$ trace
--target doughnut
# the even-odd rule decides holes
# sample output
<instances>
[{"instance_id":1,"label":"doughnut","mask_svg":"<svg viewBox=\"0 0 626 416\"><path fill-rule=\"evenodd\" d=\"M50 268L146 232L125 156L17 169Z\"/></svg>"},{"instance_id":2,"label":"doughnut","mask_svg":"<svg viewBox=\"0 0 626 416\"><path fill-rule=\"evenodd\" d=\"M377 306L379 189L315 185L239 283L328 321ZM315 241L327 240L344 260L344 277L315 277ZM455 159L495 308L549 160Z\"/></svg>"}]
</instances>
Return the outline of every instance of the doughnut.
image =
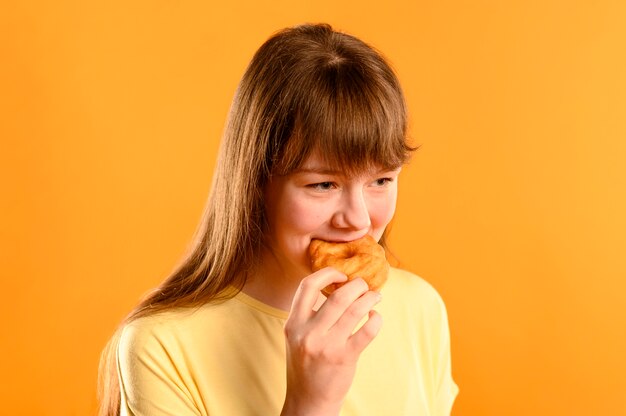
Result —
<instances>
[{"instance_id":1,"label":"doughnut","mask_svg":"<svg viewBox=\"0 0 626 416\"><path fill-rule=\"evenodd\" d=\"M326 267L332 267L345 274L349 280L359 277L365 280L372 291L379 291L387 279L389 264L386 259L384 248L378 244L373 237L367 235L359 239L348 242L337 243L316 239L312 240L309 247L309 254L311 261L311 267L314 272ZM345 283L335 283L324 288L322 292L327 296Z\"/></svg>"}]
</instances>

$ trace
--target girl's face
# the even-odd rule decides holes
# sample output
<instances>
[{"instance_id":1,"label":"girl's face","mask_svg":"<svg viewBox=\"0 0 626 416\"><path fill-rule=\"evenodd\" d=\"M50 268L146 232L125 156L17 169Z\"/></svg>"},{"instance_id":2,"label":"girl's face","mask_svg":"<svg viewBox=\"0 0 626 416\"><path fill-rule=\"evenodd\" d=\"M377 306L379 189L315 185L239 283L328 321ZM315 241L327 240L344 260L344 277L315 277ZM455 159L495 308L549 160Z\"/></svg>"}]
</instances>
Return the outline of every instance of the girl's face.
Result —
<instances>
[{"instance_id":1,"label":"girl's face","mask_svg":"<svg viewBox=\"0 0 626 416\"><path fill-rule=\"evenodd\" d=\"M290 277L300 279L311 273L308 246L313 238L336 242L352 241L369 234L378 241L394 214L397 197L397 181L400 169L389 171L374 169L353 177L347 177L340 171L332 171L319 156L314 154L308 158L301 168L287 175L272 177L265 190L266 211L269 227L269 244L280 269Z\"/></svg>"}]
</instances>

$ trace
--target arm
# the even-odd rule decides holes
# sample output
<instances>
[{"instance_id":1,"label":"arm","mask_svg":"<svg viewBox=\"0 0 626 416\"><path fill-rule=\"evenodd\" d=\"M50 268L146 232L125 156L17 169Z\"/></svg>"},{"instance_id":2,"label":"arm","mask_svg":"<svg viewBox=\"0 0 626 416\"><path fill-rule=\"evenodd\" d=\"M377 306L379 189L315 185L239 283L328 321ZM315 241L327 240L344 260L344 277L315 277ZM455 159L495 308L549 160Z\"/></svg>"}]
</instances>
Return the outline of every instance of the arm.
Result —
<instances>
[{"instance_id":1,"label":"arm","mask_svg":"<svg viewBox=\"0 0 626 416\"><path fill-rule=\"evenodd\" d=\"M322 288L329 284L347 280L344 274L327 267L303 279L294 297L292 309L285 325L285 330L287 357L287 393L281 416L300 415L330 416L339 414L344 399L352 383L360 354L370 343L380 330L382 323L381 316L371 309L380 301L380 293L369 291L366 283L361 278L350 281L332 294L317 311L313 309ZM367 314L368 320L355 332L358 324Z\"/></svg>"}]
</instances>

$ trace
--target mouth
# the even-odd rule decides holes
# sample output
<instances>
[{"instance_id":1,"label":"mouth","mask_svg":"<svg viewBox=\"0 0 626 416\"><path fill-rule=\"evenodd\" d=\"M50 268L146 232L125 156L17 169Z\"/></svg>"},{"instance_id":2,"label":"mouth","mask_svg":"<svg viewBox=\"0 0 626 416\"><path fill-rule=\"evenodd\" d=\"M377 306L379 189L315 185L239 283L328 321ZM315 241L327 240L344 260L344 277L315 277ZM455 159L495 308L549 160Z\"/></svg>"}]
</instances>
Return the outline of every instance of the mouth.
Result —
<instances>
[{"instance_id":1,"label":"mouth","mask_svg":"<svg viewBox=\"0 0 626 416\"><path fill-rule=\"evenodd\" d=\"M360 239L365 237L368 234L364 234L364 235L355 238L347 239L331 239L319 238L317 237L311 238L311 241L315 240L319 240L331 243L340 244L345 243L349 243Z\"/></svg>"}]
</instances>

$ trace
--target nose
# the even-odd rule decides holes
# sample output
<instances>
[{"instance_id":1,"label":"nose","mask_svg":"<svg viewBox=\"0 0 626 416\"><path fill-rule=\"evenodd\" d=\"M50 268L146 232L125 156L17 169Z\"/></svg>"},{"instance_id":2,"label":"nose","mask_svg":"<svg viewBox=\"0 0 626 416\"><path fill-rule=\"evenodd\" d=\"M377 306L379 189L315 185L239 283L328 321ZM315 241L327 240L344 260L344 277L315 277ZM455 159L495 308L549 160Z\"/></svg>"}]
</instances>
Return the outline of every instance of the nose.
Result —
<instances>
[{"instance_id":1,"label":"nose","mask_svg":"<svg viewBox=\"0 0 626 416\"><path fill-rule=\"evenodd\" d=\"M331 222L334 227L351 231L358 231L371 228L371 221L369 211L363 191L354 189L343 193L335 213L334 214Z\"/></svg>"}]
</instances>

